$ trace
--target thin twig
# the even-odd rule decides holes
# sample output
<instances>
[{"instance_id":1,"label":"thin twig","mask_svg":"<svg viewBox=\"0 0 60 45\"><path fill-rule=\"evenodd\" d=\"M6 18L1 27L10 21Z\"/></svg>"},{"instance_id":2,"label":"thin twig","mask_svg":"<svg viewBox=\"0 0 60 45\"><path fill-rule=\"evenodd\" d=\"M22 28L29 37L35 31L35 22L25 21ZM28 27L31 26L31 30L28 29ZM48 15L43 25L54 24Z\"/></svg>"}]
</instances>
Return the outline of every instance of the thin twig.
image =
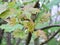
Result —
<instances>
[{"instance_id":1,"label":"thin twig","mask_svg":"<svg viewBox=\"0 0 60 45\"><path fill-rule=\"evenodd\" d=\"M60 31L60 29L58 30L46 41L40 44L41 45L45 44L55 37Z\"/></svg>"}]
</instances>

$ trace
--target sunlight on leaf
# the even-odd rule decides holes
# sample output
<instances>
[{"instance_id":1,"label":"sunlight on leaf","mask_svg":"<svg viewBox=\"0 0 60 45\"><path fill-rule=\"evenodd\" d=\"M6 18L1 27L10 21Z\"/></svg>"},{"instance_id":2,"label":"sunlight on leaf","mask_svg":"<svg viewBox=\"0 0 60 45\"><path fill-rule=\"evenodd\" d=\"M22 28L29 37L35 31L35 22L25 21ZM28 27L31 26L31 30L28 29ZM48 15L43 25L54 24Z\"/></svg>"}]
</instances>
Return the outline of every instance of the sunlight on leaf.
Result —
<instances>
[{"instance_id":1,"label":"sunlight on leaf","mask_svg":"<svg viewBox=\"0 0 60 45\"><path fill-rule=\"evenodd\" d=\"M0 14L6 11L8 7L7 5L9 4L5 3L4 4L0 4Z\"/></svg>"},{"instance_id":2,"label":"sunlight on leaf","mask_svg":"<svg viewBox=\"0 0 60 45\"><path fill-rule=\"evenodd\" d=\"M15 2L10 2L8 5L9 8L11 8L15 7Z\"/></svg>"}]
</instances>

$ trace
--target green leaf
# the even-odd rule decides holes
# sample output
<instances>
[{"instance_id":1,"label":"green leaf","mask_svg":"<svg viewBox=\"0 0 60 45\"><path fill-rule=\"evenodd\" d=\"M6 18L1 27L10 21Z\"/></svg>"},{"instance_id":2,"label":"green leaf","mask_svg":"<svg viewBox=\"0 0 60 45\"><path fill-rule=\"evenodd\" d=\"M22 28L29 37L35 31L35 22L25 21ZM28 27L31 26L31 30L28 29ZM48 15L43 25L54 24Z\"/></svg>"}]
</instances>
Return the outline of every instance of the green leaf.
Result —
<instances>
[{"instance_id":1,"label":"green leaf","mask_svg":"<svg viewBox=\"0 0 60 45\"><path fill-rule=\"evenodd\" d=\"M37 38L37 35L36 37L35 32L32 33L32 38L33 40Z\"/></svg>"},{"instance_id":2,"label":"green leaf","mask_svg":"<svg viewBox=\"0 0 60 45\"><path fill-rule=\"evenodd\" d=\"M1 14L0 13L0 18L1 18L5 19L7 16L8 18L8 16L10 12L11 11L7 10L6 11Z\"/></svg>"},{"instance_id":3,"label":"green leaf","mask_svg":"<svg viewBox=\"0 0 60 45\"><path fill-rule=\"evenodd\" d=\"M8 5L9 8L14 8L15 6L15 2L10 2Z\"/></svg>"},{"instance_id":4,"label":"green leaf","mask_svg":"<svg viewBox=\"0 0 60 45\"><path fill-rule=\"evenodd\" d=\"M11 34L16 38L21 38L22 39L26 37L26 35L24 31L20 30L16 30Z\"/></svg>"},{"instance_id":5,"label":"green leaf","mask_svg":"<svg viewBox=\"0 0 60 45\"><path fill-rule=\"evenodd\" d=\"M31 19L31 13L26 12L26 15L27 19Z\"/></svg>"},{"instance_id":6,"label":"green leaf","mask_svg":"<svg viewBox=\"0 0 60 45\"><path fill-rule=\"evenodd\" d=\"M9 4L5 3L4 4L0 4L0 14L1 14L7 10L8 6L7 5Z\"/></svg>"},{"instance_id":7,"label":"green leaf","mask_svg":"<svg viewBox=\"0 0 60 45\"><path fill-rule=\"evenodd\" d=\"M52 40L48 42L48 45L57 45L57 43L56 39L53 38Z\"/></svg>"},{"instance_id":8,"label":"green leaf","mask_svg":"<svg viewBox=\"0 0 60 45\"><path fill-rule=\"evenodd\" d=\"M50 9L45 5L43 3L42 8L43 6L44 10L48 11Z\"/></svg>"},{"instance_id":9,"label":"green leaf","mask_svg":"<svg viewBox=\"0 0 60 45\"><path fill-rule=\"evenodd\" d=\"M22 30L23 26L19 24L17 24L13 26L12 26L8 24L3 24L5 25L1 25L0 28L5 29L5 32L10 32L15 30L20 29Z\"/></svg>"},{"instance_id":10,"label":"green leaf","mask_svg":"<svg viewBox=\"0 0 60 45\"><path fill-rule=\"evenodd\" d=\"M50 24L47 22L43 23L38 23L35 25L35 29L39 29L43 27L48 26Z\"/></svg>"},{"instance_id":11,"label":"green leaf","mask_svg":"<svg viewBox=\"0 0 60 45\"><path fill-rule=\"evenodd\" d=\"M54 27L49 29L52 31L53 32L59 29L60 27Z\"/></svg>"}]
</instances>

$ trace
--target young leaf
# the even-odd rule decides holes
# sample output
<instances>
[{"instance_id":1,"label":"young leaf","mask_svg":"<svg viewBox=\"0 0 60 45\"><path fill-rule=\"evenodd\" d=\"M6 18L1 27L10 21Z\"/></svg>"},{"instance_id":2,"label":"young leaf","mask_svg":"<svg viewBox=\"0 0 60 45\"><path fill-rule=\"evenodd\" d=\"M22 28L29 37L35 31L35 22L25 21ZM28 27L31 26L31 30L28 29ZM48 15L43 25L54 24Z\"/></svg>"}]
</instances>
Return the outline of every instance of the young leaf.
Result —
<instances>
[{"instance_id":1,"label":"young leaf","mask_svg":"<svg viewBox=\"0 0 60 45\"><path fill-rule=\"evenodd\" d=\"M36 36L34 37L37 38L39 37L45 39L45 42L47 40L47 36L45 32L41 30L39 30L35 32L32 34Z\"/></svg>"},{"instance_id":2,"label":"young leaf","mask_svg":"<svg viewBox=\"0 0 60 45\"><path fill-rule=\"evenodd\" d=\"M26 35L24 31L20 30L15 30L12 34L15 38L19 38L24 39L26 38Z\"/></svg>"}]
</instances>

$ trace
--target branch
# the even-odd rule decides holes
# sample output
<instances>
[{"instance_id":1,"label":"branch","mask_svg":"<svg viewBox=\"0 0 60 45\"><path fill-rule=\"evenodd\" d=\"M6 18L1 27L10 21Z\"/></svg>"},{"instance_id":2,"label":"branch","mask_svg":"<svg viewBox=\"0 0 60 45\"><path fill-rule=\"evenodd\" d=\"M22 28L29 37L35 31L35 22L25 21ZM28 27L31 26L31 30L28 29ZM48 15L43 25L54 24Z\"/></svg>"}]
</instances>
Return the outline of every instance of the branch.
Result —
<instances>
[{"instance_id":1,"label":"branch","mask_svg":"<svg viewBox=\"0 0 60 45\"><path fill-rule=\"evenodd\" d=\"M58 24L54 24L56 25L51 25L43 27L39 29L35 29L34 31L41 30L48 29L54 27L60 27L60 25Z\"/></svg>"},{"instance_id":2,"label":"branch","mask_svg":"<svg viewBox=\"0 0 60 45\"><path fill-rule=\"evenodd\" d=\"M29 31L28 36L26 41L26 45L29 45L32 35L31 31L30 33Z\"/></svg>"},{"instance_id":3,"label":"branch","mask_svg":"<svg viewBox=\"0 0 60 45\"><path fill-rule=\"evenodd\" d=\"M29 31L28 36L26 41L26 45L29 45L32 35L31 31L30 33ZM33 8L39 8L39 0L38 0L34 6ZM35 21L35 19L31 19L33 20L34 23ZM32 13L32 15L33 15L33 14Z\"/></svg>"},{"instance_id":4,"label":"branch","mask_svg":"<svg viewBox=\"0 0 60 45\"><path fill-rule=\"evenodd\" d=\"M58 30L56 31L58 32L56 32L46 41L40 44L41 45L45 44L55 37L60 31L60 29Z\"/></svg>"}]
</instances>

